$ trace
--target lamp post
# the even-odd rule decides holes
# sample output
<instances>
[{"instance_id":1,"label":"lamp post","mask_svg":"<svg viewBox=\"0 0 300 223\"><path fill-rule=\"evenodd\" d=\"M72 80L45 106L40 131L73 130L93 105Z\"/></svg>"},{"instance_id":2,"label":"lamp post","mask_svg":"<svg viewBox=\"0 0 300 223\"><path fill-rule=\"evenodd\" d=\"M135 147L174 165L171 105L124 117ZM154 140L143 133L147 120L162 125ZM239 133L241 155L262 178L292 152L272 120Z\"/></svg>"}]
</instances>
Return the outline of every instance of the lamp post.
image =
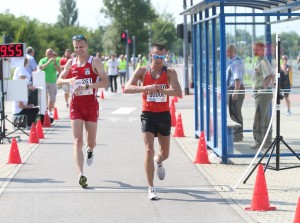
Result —
<instances>
[{"instance_id":1,"label":"lamp post","mask_svg":"<svg viewBox=\"0 0 300 223\"><path fill-rule=\"evenodd\" d=\"M188 16L184 15L184 42L183 46L184 62L184 87L185 95L189 95L189 88L188 67L188 41L187 24L187 17ZM183 5L184 11L187 7L186 2L186 0L183 0Z\"/></svg>"},{"instance_id":2,"label":"lamp post","mask_svg":"<svg viewBox=\"0 0 300 223\"><path fill-rule=\"evenodd\" d=\"M126 41L126 79L128 82L129 78L129 43L128 45L129 32L127 29L126 31L127 36Z\"/></svg>"},{"instance_id":3,"label":"lamp post","mask_svg":"<svg viewBox=\"0 0 300 223\"><path fill-rule=\"evenodd\" d=\"M151 33L152 35L151 30L151 24L149 21L148 26L148 52L149 50L148 57L148 64L150 64L150 61L151 57L150 59L151 44Z\"/></svg>"}]
</instances>

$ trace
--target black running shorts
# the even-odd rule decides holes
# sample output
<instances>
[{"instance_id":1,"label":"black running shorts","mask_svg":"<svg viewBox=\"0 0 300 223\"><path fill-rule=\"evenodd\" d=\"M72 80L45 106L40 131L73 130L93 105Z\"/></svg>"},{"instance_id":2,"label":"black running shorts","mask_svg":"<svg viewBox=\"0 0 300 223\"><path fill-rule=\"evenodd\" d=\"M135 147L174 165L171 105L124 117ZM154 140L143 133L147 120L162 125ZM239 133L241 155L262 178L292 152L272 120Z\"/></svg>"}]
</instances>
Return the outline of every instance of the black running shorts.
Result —
<instances>
[{"instance_id":1,"label":"black running shorts","mask_svg":"<svg viewBox=\"0 0 300 223\"><path fill-rule=\"evenodd\" d=\"M142 112L141 116L142 132L150 132L154 134L156 138L158 133L163 136L169 136L171 132L171 116L169 111L165 112Z\"/></svg>"}]
</instances>

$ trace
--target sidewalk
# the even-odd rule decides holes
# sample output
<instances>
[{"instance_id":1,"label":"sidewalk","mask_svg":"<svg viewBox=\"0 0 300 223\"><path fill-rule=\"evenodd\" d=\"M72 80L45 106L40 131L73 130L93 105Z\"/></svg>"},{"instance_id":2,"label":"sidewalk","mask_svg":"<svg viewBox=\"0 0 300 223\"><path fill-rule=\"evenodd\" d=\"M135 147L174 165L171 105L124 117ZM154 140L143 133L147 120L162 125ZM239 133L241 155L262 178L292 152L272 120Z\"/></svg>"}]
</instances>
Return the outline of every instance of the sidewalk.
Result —
<instances>
[{"instance_id":1,"label":"sidewalk","mask_svg":"<svg viewBox=\"0 0 300 223\"><path fill-rule=\"evenodd\" d=\"M258 161L258 159L254 161L249 171L245 173L253 158L236 158L231 160L233 164L220 164L220 159L216 158L212 150L208 150L209 157L212 164L194 164L199 170L218 191L221 191L220 195L227 200L230 205L234 206L236 210L243 213L243 215L248 216L255 222L264 223L284 223L293 222L295 216L295 212L300 194L300 173L298 168L277 171L266 169L265 176L269 196L270 206L278 208L274 211L268 211L264 212L254 211L246 211L245 208L250 207L254 190L254 185L256 178L257 168L244 185L243 182ZM187 137L175 138L191 161L194 162L197 151L199 139L195 139L194 128L194 99L193 95L188 95L179 100L176 104L177 113L181 113L185 136ZM287 166L300 166L300 161L293 157L280 157L280 168ZM275 157L271 157L270 165L274 166L275 161ZM290 125L290 130L294 129Z\"/></svg>"},{"instance_id":2,"label":"sidewalk","mask_svg":"<svg viewBox=\"0 0 300 223\"><path fill-rule=\"evenodd\" d=\"M220 164L216 158L212 159L212 150L208 151L212 164L195 164L196 168L202 173L221 196L227 200L229 204L238 212L242 214L247 219L252 219L252 222L267 223L284 223L293 222L298 199L300 195L300 173L297 168L279 171L267 170L265 173L266 181L269 194L270 206L275 206L278 210L265 212L253 211L245 211L246 208L251 206L252 197L254 189L254 184L256 177L256 171L251 175L246 184L240 183L235 190L235 186L243 175L252 159L243 158L233 160L233 164ZM198 147L198 139L195 138L194 129L194 99L193 95L188 95L179 100L176 104L176 114L181 113L185 137L178 138L174 138L193 163ZM0 178L4 179L13 177L19 169L21 165L7 164L11 144L6 142L0 145ZM18 144L19 151L22 158L22 162L25 162L40 144L28 144L28 137L20 132L21 140ZM63 94L59 93L57 104L60 107L59 112L59 116L68 116L68 111L64 103ZM299 161L296 160L291 163L291 158L283 158L280 159L282 164L289 163L289 165L299 165ZM10 104L6 103L7 116L10 117ZM0 196L6 186L3 182L0 186ZM44 135L52 132L53 128L44 129ZM275 163L273 157L270 162ZM54 121L54 125L60 121ZM10 182L2 181L7 184ZM174 127L171 132L174 133Z\"/></svg>"}]
</instances>

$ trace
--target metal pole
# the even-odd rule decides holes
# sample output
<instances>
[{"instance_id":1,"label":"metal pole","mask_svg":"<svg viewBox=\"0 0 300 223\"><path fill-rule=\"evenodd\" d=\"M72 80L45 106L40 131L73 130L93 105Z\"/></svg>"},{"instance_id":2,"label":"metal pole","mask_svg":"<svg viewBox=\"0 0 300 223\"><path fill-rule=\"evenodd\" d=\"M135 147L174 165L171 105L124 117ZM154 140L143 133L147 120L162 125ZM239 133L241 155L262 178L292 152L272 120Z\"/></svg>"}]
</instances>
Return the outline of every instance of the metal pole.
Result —
<instances>
[{"instance_id":1,"label":"metal pole","mask_svg":"<svg viewBox=\"0 0 300 223\"><path fill-rule=\"evenodd\" d=\"M193 46L193 42L194 41L191 41L190 45L190 54L192 63L191 64L191 87L194 86L194 61ZM191 15L191 39L192 40L193 37L193 31L192 33L193 27L193 15ZM190 3L192 7L193 5L193 0L190 0Z\"/></svg>"},{"instance_id":2,"label":"metal pole","mask_svg":"<svg viewBox=\"0 0 300 223\"><path fill-rule=\"evenodd\" d=\"M188 66L188 41L187 24L187 17L188 16L184 15L184 42L183 46L184 60L184 87L185 95L189 95L189 83ZM183 5L184 11L187 7L186 2L186 0L183 0Z\"/></svg>"},{"instance_id":3,"label":"metal pole","mask_svg":"<svg viewBox=\"0 0 300 223\"><path fill-rule=\"evenodd\" d=\"M150 61L151 57L150 59L151 45L151 23L149 23L148 36L148 47L149 51L148 56L148 63L150 66Z\"/></svg>"},{"instance_id":4,"label":"metal pole","mask_svg":"<svg viewBox=\"0 0 300 223\"><path fill-rule=\"evenodd\" d=\"M129 34L128 30L126 30L126 37L127 35L126 42L126 79L128 82L129 78L129 46L128 42Z\"/></svg>"},{"instance_id":5,"label":"metal pole","mask_svg":"<svg viewBox=\"0 0 300 223\"><path fill-rule=\"evenodd\" d=\"M1 81L0 90L0 123L0 144L2 144L5 137L5 115L4 102L5 98L4 95L4 87L3 80L4 82L3 65L3 60L5 59L0 59L0 83Z\"/></svg>"},{"instance_id":6,"label":"metal pole","mask_svg":"<svg viewBox=\"0 0 300 223\"><path fill-rule=\"evenodd\" d=\"M134 34L132 38L133 50L133 70L135 70L136 66L136 46L135 41L135 37Z\"/></svg>"}]
</instances>

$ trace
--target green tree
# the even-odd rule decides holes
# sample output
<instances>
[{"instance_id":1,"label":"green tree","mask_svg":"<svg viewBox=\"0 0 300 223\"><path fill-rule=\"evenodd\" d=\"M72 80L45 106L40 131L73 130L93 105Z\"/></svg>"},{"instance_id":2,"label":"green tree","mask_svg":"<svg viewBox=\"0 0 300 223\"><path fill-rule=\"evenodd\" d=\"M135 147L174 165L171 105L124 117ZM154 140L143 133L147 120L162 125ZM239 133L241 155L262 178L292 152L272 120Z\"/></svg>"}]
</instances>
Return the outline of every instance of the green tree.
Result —
<instances>
[{"instance_id":1,"label":"green tree","mask_svg":"<svg viewBox=\"0 0 300 223\"><path fill-rule=\"evenodd\" d=\"M176 29L174 25L174 20L170 14L164 14L157 18L151 26L152 32L152 37L151 35L152 42L161 43L165 45L166 45L167 49L171 49L173 48L173 44L176 40Z\"/></svg>"},{"instance_id":2,"label":"green tree","mask_svg":"<svg viewBox=\"0 0 300 223\"><path fill-rule=\"evenodd\" d=\"M76 0L60 0L60 13L61 13L58 17L58 23L61 27L74 26L77 21L78 17L78 10L76 7Z\"/></svg>"},{"instance_id":3,"label":"green tree","mask_svg":"<svg viewBox=\"0 0 300 223\"><path fill-rule=\"evenodd\" d=\"M117 31L115 34L116 35L114 39L119 41L116 47L118 51L121 51L123 48L120 41L120 35L122 31L128 30L129 37L136 36L136 52L146 52L148 48L147 46L148 40L148 30L145 24L152 23L157 16L154 9L151 6L150 0L113 0L115 1L107 0L103 0L104 9L103 7L100 12L105 13L106 17L111 19L113 26ZM104 48L110 48L110 46L104 46ZM125 52L116 52L117 54ZM109 30L107 28L107 33Z\"/></svg>"}]
</instances>

